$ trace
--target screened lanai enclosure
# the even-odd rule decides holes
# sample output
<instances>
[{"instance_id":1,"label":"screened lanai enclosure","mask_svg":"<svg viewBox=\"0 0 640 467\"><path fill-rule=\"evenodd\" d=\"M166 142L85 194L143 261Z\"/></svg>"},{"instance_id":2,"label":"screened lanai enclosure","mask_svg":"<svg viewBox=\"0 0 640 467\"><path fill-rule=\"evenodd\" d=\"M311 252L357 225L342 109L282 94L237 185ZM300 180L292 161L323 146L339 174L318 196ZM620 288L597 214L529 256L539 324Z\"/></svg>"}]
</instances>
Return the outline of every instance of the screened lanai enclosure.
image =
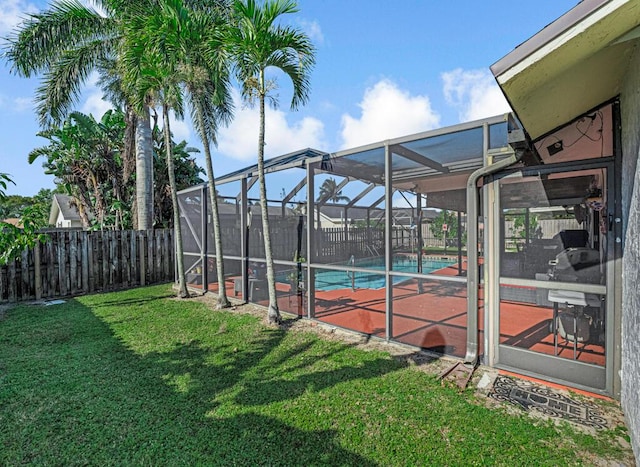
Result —
<instances>
[{"instance_id":1,"label":"screened lanai enclosure","mask_svg":"<svg viewBox=\"0 0 640 467\"><path fill-rule=\"evenodd\" d=\"M606 298L615 282L611 279L612 237L605 235L613 220L608 210L614 205L614 121L618 107L610 103L536 141L527 141L516 119L508 114L329 154L311 148L271 159L265 163L269 215L279 310L356 332L475 362L480 358L488 364L604 392L610 391L613 367L611 348L614 313ZM256 165L216 179L223 251L215 251L207 185L194 186L179 193L187 282L192 288L215 292L224 286L229 297L268 306L267 283ZM224 261L225 278L216 277L216 261Z\"/></svg>"},{"instance_id":2,"label":"screened lanai enclosure","mask_svg":"<svg viewBox=\"0 0 640 467\"><path fill-rule=\"evenodd\" d=\"M509 131L517 127L509 114L494 118L330 154L309 149L268 160L266 166L272 246L275 260L278 301L280 310L377 337L394 340L445 354L464 356L467 333L467 247L466 182L473 171L513 151L508 143ZM229 296L264 305L268 305L262 227L258 198L257 167L253 166L217 179L219 213L221 220L223 252L215 252L208 193L205 185L192 187L179 193L187 280L190 286L215 291L224 286ZM215 263L224 260L225 278L217 278Z\"/></svg>"}]
</instances>

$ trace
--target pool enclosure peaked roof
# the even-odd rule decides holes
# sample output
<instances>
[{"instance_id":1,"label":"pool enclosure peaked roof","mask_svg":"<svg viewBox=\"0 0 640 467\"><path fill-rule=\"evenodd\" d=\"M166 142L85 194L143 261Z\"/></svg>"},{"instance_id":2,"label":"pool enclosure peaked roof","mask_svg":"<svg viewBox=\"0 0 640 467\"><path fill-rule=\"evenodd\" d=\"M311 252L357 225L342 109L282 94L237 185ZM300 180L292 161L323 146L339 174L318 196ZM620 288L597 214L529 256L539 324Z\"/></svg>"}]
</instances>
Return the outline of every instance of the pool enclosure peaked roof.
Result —
<instances>
[{"instance_id":1,"label":"pool enclosure peaked roof","mask_svg":"<svg viewBox=\"0 0 640 467\"><path fill-rule=\"evenodd\" d=\"M384 185L385 155L387 146L392 155L394 188L424 193L464 187L468 174L485 164L486 155L491 154L498 157L502 154L510 153L509 138L511 132L520 129L519 122L509 113L397 138L386 140L355 148L329 153L309 148L276 157L265 161L265 174L313 163L317 163L317 170L344 177L348 180L358 180L377 185ZM216 183L225 183L245 179L256 179L258 170L257 163L246 168L218 177ZM424 180L429 180L427 187Z\"/></svg>"},{"instance_id":2,"label":"pool enclosure peaked roof","mask_svg":"<svg viewBox=\"0 0 640 467\"><path fill-rule=\"evenodd\" d=\"M521 127L510 113L496 116L375 143L357 148L345 150L332 154L328 161L323 162L323 169L335 174L358 179L378 184L384 184L385 153L387 146L392 156L393 185L398 188L425 193L431 191L437 186L451 186L451 181L460 178L462 183L455 183L462 188L466 180L466 174L484 165L487 151L496 154L511 152L508 142L510 132ZM447 181L440 184L434 181L438 179ZM424 180L429 180L427 188Z\"/></svg>"},{"instance_id":3,"label":"pool enclosure peaked roof","mask_svg":"<svg viewBox=\"0 0 640 467\"><path fill-rule=\"evenodd\" d=\"M308 159L328 155L328 153L310 148L304 149L269 159L264 162L265 173L275 172L281 170L292 167L303 167ZM230 173L217 178L215 183L225 183L258 176L258 167L257 163L247 167Z\"/></svg>"}]
</instances>

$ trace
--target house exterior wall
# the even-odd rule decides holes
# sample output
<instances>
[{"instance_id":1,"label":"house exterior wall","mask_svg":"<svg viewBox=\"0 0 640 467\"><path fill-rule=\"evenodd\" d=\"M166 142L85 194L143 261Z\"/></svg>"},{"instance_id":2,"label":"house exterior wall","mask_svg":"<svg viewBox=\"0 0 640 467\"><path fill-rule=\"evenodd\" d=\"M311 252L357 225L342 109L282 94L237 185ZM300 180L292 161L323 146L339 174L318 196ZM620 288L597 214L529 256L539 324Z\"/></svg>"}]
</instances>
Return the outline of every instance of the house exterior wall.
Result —
<instances>
[{"instance_id":1,"label":"house exterior wall","mask_svg":"<svg viewBox=\"0 0 640 467\"><path fill-rule=\"evenodd\" d=\"M622 172L623 248L622 298L622 333L621 342L622 346L621 379L622 385L621 402L626 414L630 435L636 458L640 462L640 386L640 309L640 295L637 291L637 286L640 281L640 167L637 162L640 155L640 48L636 48L627 73L621 95L622 139L622 151L623 155Z\"/></svg>"},{"instance_id":2,"label":"house exterior wall","mask_svg":"<svg viewBox=\"0 0 640 467\"><path fill-rule=\"evenodd\" d=\"M66 220L65 219L61 211L58 211L58 214L55 223L55 227L61 228L65 228L70 227L70 221Z\"/></svg>"},{"instance_id":3,"label":"house exterior wall","mask_svg":"<svg viewBox=\"0 0 640 467\"><path fill-rule=\"evenodd\" d=\"M58 211L58 215L55 222L54 226L58 228L82 228L82 224L80 220L66 219L61 211Z\"/></svg>"}]
</instances>

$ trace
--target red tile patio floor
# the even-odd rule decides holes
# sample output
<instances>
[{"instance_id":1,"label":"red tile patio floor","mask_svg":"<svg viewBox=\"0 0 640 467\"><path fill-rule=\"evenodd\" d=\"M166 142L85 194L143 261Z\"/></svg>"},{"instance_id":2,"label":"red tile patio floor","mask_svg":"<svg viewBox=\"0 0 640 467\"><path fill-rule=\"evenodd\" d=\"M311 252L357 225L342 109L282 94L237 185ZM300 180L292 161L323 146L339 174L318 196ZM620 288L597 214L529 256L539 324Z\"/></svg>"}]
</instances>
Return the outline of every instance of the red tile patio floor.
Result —
<instances>
[{"instance_id":1,"label":"red tile patio floor","mask_svg":"<svg viewBox=\"0 0 640 467\"><path fill-rule=\"evenodd\" d=\"M396 341L444 354L463 358L466 350L466 283L422 280L422 291L418 294L418 280L412 279L395 285L393 289L393 310L391 322L391 338ZM327 291L316 290L315 304L315 320L365 334L384 338L386 334L385 289L356 289L347 288ZM549 331L553 313L552 308L537 306L532 304L502 301L500 312L500 343L550 355L554 353L553 334ZM278 305L281 311L306 316L306 297L291 293L289 284L278 284ZM604 346L592 343L580 344L576 360L604 366L605 360ZM558 355L563 358L573 359L573 343L558 339ZM483 341L483 305L481 292L479 303L480 345ZM227 296L234 297L234 284L231 278L225 281ZM266 294L260 294L255 303L265 306L269 304ZM447 275L457 273L457 269L452 267L453 271L441 271ZM210 284L209 290L217 292L217 284Z\"/></svg>"}]
</instances>

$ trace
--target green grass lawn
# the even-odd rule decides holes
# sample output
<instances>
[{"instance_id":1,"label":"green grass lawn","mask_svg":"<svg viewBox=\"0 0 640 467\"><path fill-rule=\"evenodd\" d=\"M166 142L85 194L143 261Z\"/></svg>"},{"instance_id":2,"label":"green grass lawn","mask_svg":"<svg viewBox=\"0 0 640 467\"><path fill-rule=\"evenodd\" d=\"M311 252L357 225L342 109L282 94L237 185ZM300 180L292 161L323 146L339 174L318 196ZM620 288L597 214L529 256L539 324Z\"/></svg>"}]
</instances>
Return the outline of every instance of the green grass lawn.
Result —
<instances>
[{"instance_id":1,"label":"green grass lawn","mask_svg":"<svg viewBox=\"0 0 640 467\"><path fill-rule=\"evenodd\" d=\"M316 465L568 465L591 462L595 458L620 459L627 455L615 441L618 432L606 432L594 437L567 426L558 426L486 407L470 389L464 392L441 386L438 378L379 351L365 351L335 340L326 340L314 333L266 327L260 319L246 313L214 311L200 301L175 299L168 285L82 297L54 306L22 306L10 309L0 321L0 465L34 464L75 465Z\"/></svg>"}]
</instances>

